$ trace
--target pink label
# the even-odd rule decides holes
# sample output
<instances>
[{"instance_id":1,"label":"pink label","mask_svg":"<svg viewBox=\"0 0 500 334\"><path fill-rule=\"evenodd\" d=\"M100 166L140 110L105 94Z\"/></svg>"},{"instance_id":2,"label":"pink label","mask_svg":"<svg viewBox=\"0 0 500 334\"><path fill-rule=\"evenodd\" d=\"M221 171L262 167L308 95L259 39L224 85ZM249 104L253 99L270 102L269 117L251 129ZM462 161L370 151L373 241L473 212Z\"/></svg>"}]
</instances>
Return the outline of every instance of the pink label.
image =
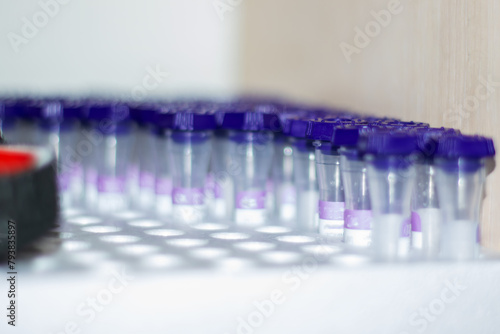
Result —
<instances>
[{"instance_id":1,"label":"pink label","mask_svg":"<svg viewBox=\"0 0 500 334\"><path fill-rule=\"evenodd\" d=\"M410 237L411 231L411 218L404 219L401 231L401 237Z\"/></svg>"},{"instance_id":2,"label":"pink label","mask_svg":"<svg viewBox=\"0 0 500 334\"><path fill-rule=\"evenodd\" d=\"M180 205L204 205L204 194L203 189L199 188L173 188L172 195L172 200L173 204Z\"/></svg>"},{"instance_id":3,"label":"pink label","mask_svg":"<svg viewBox=\"0 0 500 334\"><path fill-rule=\"evenodd\" d=\"M319 217L320 219L331 220L343 220L344 218L345 203L343 202L335 202L323 201L319 201Z\"/></svg>"},{"instance_id":4,"label":"pink label","mask_svg":"<svg viewBox=\"0 0 500 334\"><path fill-rule=\"evenodd\" d=\"M172 193L172 182L171 178L157 178L155 182L155 193L159 195L171 195Z\"/></svg>"},{"instance_id":5,"label":"pink label","mask_svg":"<svg viewBox=\"0 0 500 334\"><path fill-rule=\"evenodd\" d=\"M371 227L373 219L372 210L345 210L344 215L344 226L346 229L357 230L371 230Z\"/></svg>"},{"instance_id":6,"label":"pink label","mask_svg":"<svg viewBox=\"0 0 500 334\"><path fill-rule=\"evenodd\" d=\"M266 202L266 191L244 191L238 193L236 197L236 208L241 209L247 209L251 210L258 209L264 209Z\"/></svg>"},{"instance_id":7,"label":"pink label","mask_svg":"<svg viewBox=\"0 0 500 334\"><path fill-rule=\"evenodd\" d=\"M98 176L97 181L97 188L99 192L104 193L122 193L125 191L126 185L125 178L123 177L105 176Z\"/></svg>"},{"instance_id":8,"label":"pink label","mask_svg":"<svg viewBox=\"0 0 500 334\"><path fill-rule=\"evenodd\" d=\"M420 232L421 232L421 219L418 213L413 211L412 210L411 217L411 231Z\"/></svg>"},{"instance_id":9,"label":"pink label","mask_svg":"<svg viewBox=\"0 0 500 334\"><path fill-rule=\"evenodd\" d=\"M143 172L140 174L139 183L140 188L148 188L148 189L156 187L155 186L155 177L153 173L149 172Z\"/></svg>"}]
</instances>

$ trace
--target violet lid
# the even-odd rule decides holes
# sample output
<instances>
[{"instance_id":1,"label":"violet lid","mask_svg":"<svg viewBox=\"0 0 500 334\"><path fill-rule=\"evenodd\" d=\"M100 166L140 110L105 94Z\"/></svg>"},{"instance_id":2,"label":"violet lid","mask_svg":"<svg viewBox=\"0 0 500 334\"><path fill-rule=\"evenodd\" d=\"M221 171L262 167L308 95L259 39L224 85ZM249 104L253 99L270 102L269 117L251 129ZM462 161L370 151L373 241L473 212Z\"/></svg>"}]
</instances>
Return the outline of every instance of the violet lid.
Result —
<instances>
[{"instance_id":1,"label":"violet lid","mask_svg":"<svg viewBox=\"0 0 500 334\"><path fill-rule=\"evenodd\" d=\"M355 124L355 121L351 119L335 117L311 120L309 130L307 134L307 138L314 140L326 141L330 142L334 133L336 129L340 127L351 126Z\"/></svg>"},{"instance_id":2,"label":"violet lid","mask_svg":"<svg viewBox=\"0 0 500 334\"><path fill-rule=\"evenodd\" d=\"M349 127L342 127L336 128L333 134L332 139L332 143L337 146L352 147L357 147L358 143L364 127L358 126L351 126Z\"/></svg>"},{"instance_id":3,"label":"violet lid","mask_svg":"<svg viewBox=\"0 0 500 334\"><path fill-rule=\"evenodd\" d=\"M405 133L397 133L381 130L369 133L366 138L366 146L365 151L367 154L382 155L410 155L417 152L418 148L418 141L416 135Z\"/></svg>"},{"instance_id":4,"label":"violet lid","mask_svg":"<svg viewBox=\"0 0 500 334\"><path fill-rule=\"evenodd\" d=\"M88 107L87 120L92 121L101 121L106 120L112 123L117 123L130 120L130 112L129 108L126 104L119 102L109 102L99 101L97 102L91 102Z\"/></svg>"},{"instance_id":5,"label":"violet lid","mask_svg":"<svg viewBox=\"0 0 500 334\"><path fill-rule=\"evenodd\" d=\"M200 108L186 107L179 107L177 108L173 108L175 112L168 108L166 113L164 109L155 115L155 122L157 126L174 130L183 131L194 131L213 130L217 128L216 113L208 112L203 112Z\"/></svg>"},{"instance_id":6,"label":"violet lid","mask_svg":"<svg viewBox=\"0 0 500 334\"><path fill-rule=\"evenodd\" d=\"M129 104L130 114L131 119L137 123L141 125L150 124L154 123L156 118L156 113L161 112L161 105L154 103L141 103L139 104Z\"/></svg>"},{"instance_id":7,"label":"violet lid","mask_svg":"<svg viewBox=\"0 0 500 334\"><path fill-rule=\"evenodd\" d=\"M14 99L0 99L0 119L4 121L6 121L15 120L19 115L17 105L17 101Z\"/></svg>"},{"instance_id":8,"label":"violet lid","mask_svg":"<svg viewBox=\"0 0 500 334\"><path fill-rule=\"evenodd\" d=\"M436 154L437 157L453 159L460 158L460 157L481 159L482 158L495 156L495 151L493 139L481 136L455 135L451 135L447 136L442 136L438 143L438 148Z\"/></svg>"},{"instance_id":9,"label":"violet lid","mask_svg":"<svg viewBox=\"0 0 500 334\"><path fill-rule=\"evenodd\" d=\"M282 132L282 126L278 114L271 112L263 111L253 108L251 108L246 110L233 112L225 112L221 124L221 128L229 130L250 131L267 131Z\"/></svg>"}]
</instances>

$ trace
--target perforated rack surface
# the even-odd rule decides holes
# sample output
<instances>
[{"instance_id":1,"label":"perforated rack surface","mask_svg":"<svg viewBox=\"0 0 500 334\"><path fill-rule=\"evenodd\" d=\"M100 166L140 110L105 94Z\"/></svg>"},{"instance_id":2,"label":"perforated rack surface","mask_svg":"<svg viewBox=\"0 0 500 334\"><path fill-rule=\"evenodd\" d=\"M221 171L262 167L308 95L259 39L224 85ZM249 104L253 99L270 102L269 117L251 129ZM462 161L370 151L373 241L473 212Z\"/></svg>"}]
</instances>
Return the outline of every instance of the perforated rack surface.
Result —
<instances>
[{"instance_id":1,"label":"perforated rack surface","mask_svg":"<svg viewBox=\"0 0 500 334\"><path fill-rule=\"evenodd\" d=\"M389 333L496 332L500 323L500 262L496 255L484 254L476 261L458 263L412 259L395 263L378 263L373 261L367 251L351 248L318 235L297 233L283 226L268 226L252 229L239 228L230 223L224 224L207 221L193 226L187 226L155 218L139 212L123 212L109 216L100 216L80 210L66 210L58 227L34 245L31 253L25 254L19 264L18 294L18 327L12 328L3 323L8 332L37 333L192 333L363 333L372 332ZM4 292L8 288L0 285Z\"/></svg>"}]
</instances>

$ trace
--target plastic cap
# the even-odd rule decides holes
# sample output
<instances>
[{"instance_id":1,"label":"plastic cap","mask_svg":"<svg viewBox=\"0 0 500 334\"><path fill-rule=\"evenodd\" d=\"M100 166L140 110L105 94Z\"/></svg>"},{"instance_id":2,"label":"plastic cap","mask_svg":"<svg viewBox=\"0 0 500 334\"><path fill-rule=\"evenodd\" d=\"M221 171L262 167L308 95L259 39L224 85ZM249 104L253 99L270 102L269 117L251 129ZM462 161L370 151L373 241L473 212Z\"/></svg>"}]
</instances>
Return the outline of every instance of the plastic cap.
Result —
<instances>
[{"instance_id":1,"label":"plastic cap","mask_svg":"<svg viewBox=\"0 0 500 334\"><path fill-rule=\"evenodd\" d=\"M190 106L174 107L171 106L156 114L155 118L155 122L159 127L182 131L194 131L213 130L217 128L217 123L215 113L211 112L205 112L199 108Z\"/></svg>"},{"instance_id":2,"label":"plastic cap","mask_svg":"<svg viewBox=\"0 0 500 334\"><path fill-rule=\"evenodd\" d=\"M89 104L88 111L87 119L91 121L98 121L107 120L112 123L116 123L124 121L128 121L130 118L130 112L129 108L126 104L118 102L104 102L101 101L97 102L93 102Z\"/></svg>"},{"instance_id":3,"label":"plastic cap","mask_svg":"<svg viewBox=\"0 0 500 334\"><path fill-rule=\"evenodd\" d=\"M412 134L398 133L394 133L387 131L380 130L369 134L368 133L366 144L366 153L370 154L387 155L410 155L414 153L418 150L418 145L417 136Z\"/></svg>"},{"instance_id":4,"label":"plastic cap","mask_svg":"<svg viewBox=\"0 0 500 334\"><path fill-rule=\"evenodd\" d=\"M310 121L310 128L307 137L313 140L328 141L328 142L332 141L333 134L337 128L342 127L351 126L355 124L355 121L351 119L336 117L330 117L328 118L318 119Z\"/></svg>"},{"instance_id":5,"label":"plastic cap","mask_svg":"<svg viewBox=\"0 0 500 334\"><path fill-rule=\"evenodd\" d=\"M449 136L442 136L439 141L436 156L446 158L457 158L461 157L472 158L479 158L491 157L495 155L495 151L493 139L485 137L479 136L451 135Z\"/></svg>"},{"instance_id":6,"label":"plastic cap","mask_svg":"<svg viewBox=\"0 0 500 334\"><path fill-rule=\"evenodd\" d=\"M248 110L232 112L225 112L220 126L224 129L246 131L270 131L281 132L282 126L278 114L273 112L264 111L258 108L246 108Z\"/></svg>"}]
</instances>

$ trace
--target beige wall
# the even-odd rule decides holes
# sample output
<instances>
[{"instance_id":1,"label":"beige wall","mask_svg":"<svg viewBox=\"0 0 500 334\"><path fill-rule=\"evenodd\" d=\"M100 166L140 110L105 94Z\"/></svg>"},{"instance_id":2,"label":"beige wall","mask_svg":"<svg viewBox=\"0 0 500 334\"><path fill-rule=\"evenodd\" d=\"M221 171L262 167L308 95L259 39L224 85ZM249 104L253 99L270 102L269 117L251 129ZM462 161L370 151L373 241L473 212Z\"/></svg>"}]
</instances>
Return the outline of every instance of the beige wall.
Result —
<instances>
[{"instance_id":1,"label":"beige wall","mask_svg":"<svg viewBox=\"0 0 500 334\"><path fill-rule=\"evenodd\" d=\"M478 133L494 137L500 148L500 124L498 108L500 100L500 2L495 0L402 0L386 27L382 27L365 48L359 48L348 63L340 47L342 42L354 45L355 27L363 29L373 21L372 10L377 12L395 4L388 0L276 0L272 1L253 0L244 2L245 17L243 25L243 86L246 90L278 93L296 99L347 107L357 110L414 120L430 122L432 126L455 126L467 133ZM489 177L483 213L483 244L500 250L500 225L497 218L500 213L500 171L496 170ZM484 84L490 77L489 95ZM467 110L459 106L468 104Z\"/></svg>"}]
</instances>

